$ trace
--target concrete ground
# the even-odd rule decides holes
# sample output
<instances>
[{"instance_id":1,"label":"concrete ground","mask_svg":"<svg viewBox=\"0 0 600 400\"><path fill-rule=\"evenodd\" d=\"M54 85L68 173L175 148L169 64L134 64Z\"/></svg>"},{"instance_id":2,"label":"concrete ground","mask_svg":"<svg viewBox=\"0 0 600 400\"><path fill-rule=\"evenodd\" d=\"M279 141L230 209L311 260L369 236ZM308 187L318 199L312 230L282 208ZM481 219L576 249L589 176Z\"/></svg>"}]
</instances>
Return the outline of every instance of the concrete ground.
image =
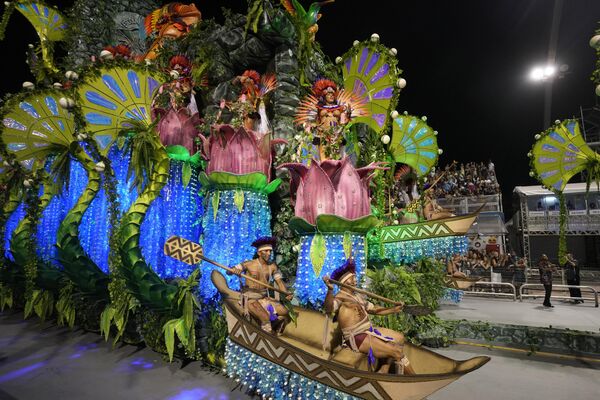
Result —
<instances>
[{"instance_id":1,"label":"concrete ground","mask_svg":"<svg viewBox=\"0 0 600 400\"><path fill-rule=\"evenodd\" d=\"M146 348L141 349L131 346L122 346L114 349L97 334L71 331L48 324L40 325L36 319L22 321L22 314L0 314L0 400L36 400L41 399L84 400L218 400L251 398L236 388L235 382L222 375L205 370L197 361L182 368L179 362L169 363L164 361L161 356ZM429 397L429 400L472 399L500 400L513 399L541 400L584 399L598 398L600 391L600 362L596 360L562 360L556 357L527 356L523 353L516 353L469 346L454 346L437 351L452 358L464 359L479 355L490 355L493 361Z\"/></svg>"},{"instance_id":2,"label":"concrete ground","mask_svg":"<svg viewBox=\"0 0 600 400\"><path fill-rule=\"evenodd\" d=\"M461 319L540 327L569 328L569 329L596 332L600 332L600 308L595 308L592 301L577 305L557 300L551 301L555 308L547 308L542 306L543 299L527 299L522 302L505 299L496 299L473 297L465 295L459 304L444 304L435 312L440 318L448 320L457 320Z\"/></svg>"}]
</instances>

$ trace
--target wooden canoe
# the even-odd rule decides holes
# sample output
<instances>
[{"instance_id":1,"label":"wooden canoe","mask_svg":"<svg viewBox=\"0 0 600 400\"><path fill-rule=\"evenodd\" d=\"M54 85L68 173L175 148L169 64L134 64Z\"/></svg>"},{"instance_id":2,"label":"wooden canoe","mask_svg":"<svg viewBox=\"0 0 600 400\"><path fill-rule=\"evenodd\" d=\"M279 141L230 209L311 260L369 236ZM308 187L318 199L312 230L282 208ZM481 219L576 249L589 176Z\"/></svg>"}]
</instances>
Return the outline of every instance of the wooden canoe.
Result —
<instances>
[{"instance_id":1,"label":"wooden canoe","mask_svg":"<svg viewBox=\"0 0 600 400\"><path fill-rule=\"evenodd\" d=\"M341 335L334 322L327 333L326 350L322 346L325 316L318 312L297 307L298 317L297 325L290 323L281 336L266 333L255 323L243 317L243 311L239 305L239 292L230 289L223 275L215 269L210 277L223 299L230 341L268 360L296 373L350 395L370 400L408 400L421 399L435 392L464 375L477 369L489 361L489 357L481 356L462 361L454 360L418 346L406 344L405 352L417 374L411 375L380 374L368 371L366 356L340 347Z\"/></svg>"},{"instance_id":2,"label":"wooden canoe","mask_svg":"<svg viewBox=\"0 0 600 400\"><path fill-rule=\"evenodd\" d=\"M447 275L445 278L445 282L448 287L460 290L465 290L471 288L474 284L484 278L481 277L466 277L464 278Z\"/></svg>"},{"instance_id":3,"label":"wooden canoe","mask_svg":"<svg viewBox=\"0 0 600 400\"><path fill-rule=\"evenodd\" d=\"M426 221L412 224L391 225L378 228L375 229L377 240L382 243L390 243L414 240L436 238L450 236L461 236L466 234L476 219L481 209L481 208L474 213L470 214L442 219Z\"/></svg>"}]
</instances>

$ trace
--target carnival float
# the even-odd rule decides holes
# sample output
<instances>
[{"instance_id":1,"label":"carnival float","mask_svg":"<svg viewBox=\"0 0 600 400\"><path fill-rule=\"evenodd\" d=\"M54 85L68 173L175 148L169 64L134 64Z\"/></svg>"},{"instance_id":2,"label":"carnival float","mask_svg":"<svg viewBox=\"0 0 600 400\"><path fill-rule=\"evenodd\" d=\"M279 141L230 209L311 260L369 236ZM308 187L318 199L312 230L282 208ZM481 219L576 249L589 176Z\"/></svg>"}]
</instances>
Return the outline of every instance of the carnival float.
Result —
<instances>
[{"instance_id":1,"label":"carnival float","mask_svg":"<svg viewBox=\"0 0 600 400\"><path fill-rule=\"evenodd\" d=\"M30 49L27 60L36 82L24 82L22 92L6 96L1 115L2 252L0 270L0 306L72 327L79 326L118 342L144 344L169 357L196 360L215 366L263 398L318 398L415 399L424 397L488 362L488 356L457 362L418 345L442 322L431 313L444 293L445 268L434 259L467 251L466 233L478 214L455 216L438 207L426 192L399 210L394 206L395 187L408 179L423 182L438 160L437 134L424 118L396 111L401 90L407 85L397 65L397 50L383 45L378 34L350 44L349 50L332 63L316 42L321 7L332 1L311 4L307 10L297 1L250 0L247 15L227 13L224 26L205 19L196 5L137 0L96 3L80 0L69 10L59 10L40 2L12 1L5 7L2 30L15 10L27 17L41 42ZM357 292L394 305L394 315L380 311L362 334L393 347L398 357L388 365L375 348L347 347L342 318L334 321L324 312L333 296L354 296ZM576 125L562 124L547 136L563 142L576 134ZM266 287L283 296L280 302L269 299ZM54 46L62 46L65 55L57 58Z\"/></svg>"}]
</instances>

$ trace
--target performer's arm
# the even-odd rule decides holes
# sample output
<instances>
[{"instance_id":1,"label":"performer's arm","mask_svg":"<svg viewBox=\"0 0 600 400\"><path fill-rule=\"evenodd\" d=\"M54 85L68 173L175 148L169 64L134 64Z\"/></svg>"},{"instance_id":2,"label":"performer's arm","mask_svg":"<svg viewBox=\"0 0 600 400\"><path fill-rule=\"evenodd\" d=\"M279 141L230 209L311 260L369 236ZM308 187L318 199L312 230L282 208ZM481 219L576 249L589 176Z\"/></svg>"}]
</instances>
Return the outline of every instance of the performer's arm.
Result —
<instances>
[{"instance_id":1,"label":"performer's arm","mask_svg":"<svg viewBox=\"0 0 600 400\"><path fill-rule=\"evenodd\" d=\"M369 314L376 315L384 316L385 315L395 314L401 312L404 306L404 304L398 305L391 307L381 307L375 306L371 303L367 303L373 306L371 307L367 307L367 311Z\"/></svg>"},{"instance_id":2,"label":"performer's arm","mask_svg":"<svg viewBox=\"0 0 600 400\"><path fill-rule=\"evenodd\" d=\"M235 275L239 276L247 269L246 266L246 262L243 262L238 264L231 268L235 271L231 272L229 271L225 272L229 275L235 274Z\"/></svg>"},{"instance_id":3,"label":"performer's arm","mask_svg":"<svg viewBox=\"0 0 600 400\"><path fill-rule=\"evenodd\" d=\"M324 309L327 314L331 314L335 311L334 308L334 301L333 286L329 281L329 277L324 277L323 280L324 281L326 286L327 286L327 293L324 302Z\"/></svg>"},{"instance_id":4,"label":"performer's arm","mask_svg":"<svg viewBox=\"0 0 600 400\"><path fill-rule=\"evenodd\" d=\"M278 269L277 265L274 262L271 266L272 270L273 278L278 285L280 290L288 292L285 284L283 281L281 272ZM294 297L290 294L291 295L287 296L287 300L290 300Z\"/></svg>"}]
</instances>

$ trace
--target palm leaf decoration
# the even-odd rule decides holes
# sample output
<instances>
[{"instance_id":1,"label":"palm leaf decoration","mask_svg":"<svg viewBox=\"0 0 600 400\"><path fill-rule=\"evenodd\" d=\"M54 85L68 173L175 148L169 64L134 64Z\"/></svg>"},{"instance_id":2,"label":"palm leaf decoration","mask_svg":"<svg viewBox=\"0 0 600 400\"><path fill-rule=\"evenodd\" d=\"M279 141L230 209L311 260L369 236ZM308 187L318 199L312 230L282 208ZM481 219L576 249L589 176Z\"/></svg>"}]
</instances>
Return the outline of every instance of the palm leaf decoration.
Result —
<instances>
[{"instance_id":1,"label":"palm leaf decoration","mask_svg":"<svg viewBox=\"0 0 600 400\"><path fill-rule=\"evenodd\" d=\"M14 155L24 168L32 170L36 161L40 161L37 165L43 165L43 161L51 154L61 153L67 150L73 141L74 124L72 115L58 105L60 96L56 91L27 95L21 100L17 100L7 105L8 111L3 117L2 139L8 152Z\"/></svg>"},{"instance_id":2,"label":"palm leaf decoration","mask_svg":"<svg viewBox=\"0 0 600 400\"><path fill-rule=\"evenodd\" d=\"M536 135L537 140L531 152L531 162L535 175L543 185L554 191L562 192L570 179L575 175L583 171L587 171L588 185L593 180L598 180L598 168L600 164L600 155L593 150L586 144L579 127L577 120L565 120L555 125L541 135Z\"/></svg>"},{"instance_id":3,"label":"palm leaf decoration","mask_svg":"<svg viewBox=\"0 0 600 400\"><path fill-rule=\"evenodd\" d=\"M63 40L66 36L68 26L63 15L56 9L48 6L39 2L21 1L15 6L17 10L26 17L28 21L32 24L40 39L44 67L48 70L54 72L58 72L53 63L53 51L52 42Z\"/></svg>"},{"instance_id":4,"label":"palm leaf decoration","mask_svg":"<svg viewBox=\"0 0 600 400\"><path fill-rule=\"evenodd\" d=\"M438 156L438 150L436 132L430 127L420 118L408 115L402 115L393 119L392 126L392 138L389 146L389 150L396 162L409 165L416 173L420 177L426 175L437 162Z\"/></svg>"},{"instance_id":5,"label":"palm leaf decoration","mask_svg":"<svg viewBox=\"0 0 600 400\"><path fill-rule=\"evenodd\" d=\"M385 51L383 46L375 46L364 43L357 48L353 48L345 55L342 68L343 78L343 84L345 91L350 92L365 99L369 113L365 116L359 117L352 120L353 123L365 123L377 133L381 133L386 127L386 120L395 105L395 87L398 77L395 58Z\"/></svg>"},{"instance_id":6,"label":"palm leaf decoration","mask_svg":"<svg viewBox=\"0 0 600 400\"><path fill-rule=\"evenodd\" d=\"M151 115L152 100L156 91L164 81L158 73L154 74L147 71L122 67L102 68L99 74L84 80L82 84L78 86L77 91L80 98L80 105L86 121L88 130L94 133L94 137L101 152L106 154L123 129L133 128L130 120L135 120L147 125L152 122Z\"/></svg>"}]
</instances>

